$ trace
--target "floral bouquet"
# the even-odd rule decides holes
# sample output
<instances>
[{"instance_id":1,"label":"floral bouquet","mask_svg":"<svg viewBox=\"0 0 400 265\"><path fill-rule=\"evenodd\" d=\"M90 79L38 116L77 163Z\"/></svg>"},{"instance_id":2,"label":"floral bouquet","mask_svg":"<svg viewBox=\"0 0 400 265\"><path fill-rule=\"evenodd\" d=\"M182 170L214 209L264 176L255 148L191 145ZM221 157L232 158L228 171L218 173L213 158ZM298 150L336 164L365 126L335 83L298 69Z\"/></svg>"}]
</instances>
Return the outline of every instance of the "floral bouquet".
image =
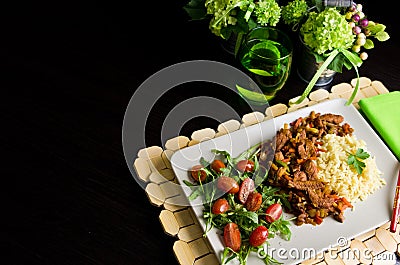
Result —
<instances>
[{"instance_id":1,"label":"floral bouquet","mask_svg":"<svg viewBox=\"0 0 400 265\"><path fill-rule=\"evenodd\" d=\"M192 19L202 19L209 18L210 20L209 27L212 33L224 39L228 39L232 33L246 33L251 29L259 25L264 26L276 26L280 19L281 13L281 9L278 3L274 0L261 0L257 1L249 0L191 0L184 8Z\"/></svg>"},{"instance_id":2,"label":"floral bouquet","mask_svg":"<svg viewBox=\"0 0 400 265\"><path fill-rule=\"evenodd\" d=\"M184 8L190 17L195 20L204 19L209 19L209 28L211 32L222 39L227 40L233 35L236 37L235 54L237 53L242 37L245 34L257 26L268 26L275 27L279 23L281 15L281 8L275 0L260 0L256 1L250 0L191 0Z\"/></svg>"},{"instance_id":3,"label":"floral bouquet","mask_svg":"<svg viewBox=\"0 0 400 265\"><path fill-rule=\"evenodd\" d=\"M331 1L313 0L293 0L279 5L278 1L271 0L191 0L184 8L192 19L209 19L209 28L212 33L224 39L228 39L233 34L237 34L235 55L239 47L242 35L258 26L265 26L276 27L281 23L292 27L292 31L299 31L303 43L311 52L320 66L306 88L303 94L295 103L301 103L308 95L323 72L327 69L341 73L344 65L348 70L354 68L357 75L357 83L348 104L352 102L358 90L358 69L368 57L367 50L374 48L374 41L385 41L389 39L389 34L385 31L387 26L373 21L364 13L362 4L358 4L348 1L351 5L347 7L323 6L323 3Z\"/></svg>"},{"instance_id":4,"label":"floral bouquet","mask_svg":"<svg viewBox=\"0 0 400 265\"><path fill-rule=\"evenodd\" d=\"M374 48L374 40L381 41L385 41L389 39L389 35L385 30L387 26L369 20L363 11L363 5L354 3L349 7L345 8L331 7L326 8L320 11L309 10L304 17L298 19L294 24L300 25L300 35L304 44L311 52L315 56L316 62L321 64L318 70L302 95L299 99L298 103L302 101L309 93L324 70L329 69L341 73L344 65L349 70L354 68L359 78L358 69L368 57L367 50ZM353 100L358 90L358 78L357 84L348 102L349 105ZM294 0L300 2L306 3L304 0Z\"/></svg>"}]
</instances>

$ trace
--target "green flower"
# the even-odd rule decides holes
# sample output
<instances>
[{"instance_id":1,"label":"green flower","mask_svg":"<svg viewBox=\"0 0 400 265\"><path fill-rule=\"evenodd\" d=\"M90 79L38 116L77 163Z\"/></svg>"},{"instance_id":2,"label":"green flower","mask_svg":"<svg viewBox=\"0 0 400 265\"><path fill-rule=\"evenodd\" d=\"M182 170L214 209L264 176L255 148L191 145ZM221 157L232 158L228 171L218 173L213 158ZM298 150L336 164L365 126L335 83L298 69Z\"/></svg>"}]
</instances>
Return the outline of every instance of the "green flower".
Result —
<instances>
[{"instance_id":1,"label":"green flower","mask_svg":"<svg viewBox=\"0 0 400 265\"><path fill-rule=\"evenodd\" d=\"M276 26L276 25L279 21L281 14L281 9L277 2L274 0L260 0L260 1L256 3L255 10L254 10L257 20L258 23L263 26Z\"/></svg>"},{"instance_id":2,"label":"green flower","mask_svg":"<svg viewBox=\"0 0 400 265\"><path fill-rule=\"evenodd\" d=\"M209 25L211 32L218 36L221 36L221 29L226 27L229 25L235 25L237 20L235 16L236 12L235 8L240 6L245 3L241 0L226 0L228 1L220 0L209 0L211 1L206 1L205 6L207 9L207 14L211 15L213 16L211 20Z\"/></svg>"},{"instance_id":3,"label":"green flower","mask_svg":"<svg viewBox=\"0 0 400 265\"><path fill-rule=\"evenodd\" d=\"M335 49L348 49L352 47L355 37L352 31L350 24L346 21L345 16L341 15L335 8L328 8L319 13L310 12L307 21L301 26L300 30L304 43L313 51L322 55Z\"/></svg>"},{"instance_id":4,"label":"green flower","mask_svg":"<svg viewBox=\"0 0 400 265\"><path fill-rule=\"evenodd\" d=\"M290 2L287 5L282 7L282 18L284 23L288 25L294 25L300 23L301 19L306 16L308 11L308 6L305 0L295 0Z\"/></svg>"}]
</instances>

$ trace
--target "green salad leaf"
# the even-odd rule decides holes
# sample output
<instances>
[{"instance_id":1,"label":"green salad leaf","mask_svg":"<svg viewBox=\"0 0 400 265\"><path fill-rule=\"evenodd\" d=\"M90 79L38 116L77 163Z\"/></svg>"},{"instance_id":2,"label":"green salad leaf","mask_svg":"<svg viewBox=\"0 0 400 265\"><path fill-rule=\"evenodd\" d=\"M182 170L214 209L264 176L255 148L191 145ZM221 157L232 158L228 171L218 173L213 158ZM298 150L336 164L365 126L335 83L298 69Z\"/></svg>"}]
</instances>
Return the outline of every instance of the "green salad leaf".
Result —
<instances>
[{"instance_id":1,"label":"green salad leaf","mask_svg":"<svg viewBox=\"0 0 400 265\"><path fill-rule=\"evenodd\" d=\"M280 188L269 186L265 180L268 176L268 171L264 166L259 163L257 154L261 152L262 144L257 143L235 157L232 157L230 153L224 150L213 149L212 152L218 156L217 158L224 162L226 167L219 171L212 169L212 163L201 158L200 163L207 174L206 181L198 183L194 183L187 181L183 181L192 191L188 199L191 200L201 197L203 201L203 217L206 225L204 236L206 236L214 227L222 232L228 223L234 223L239 227L241 238L241 246L238 251L234 251L228 247L225 247L222 257L222 264L225 264L231 260L236 259L240 264L245 265L250 252L262 252L263 245L256 247L250 244L250 235L260 226L264 226L269 230L268 239L277 236L289 241L291 237L291 219L287 220L282 215L276 220L272 222L266 220L266 210L273 204L279 203L287 209L290 209L290 204L288 200L288 194L281 192ZM247 204L239 200L237 194L229 193L222 193L218 188L218 178L222 176L232 178L240 185L247 178L253 179L255 184L254 192L261 194L262 199L259 203L257 208L253 210L249 209ZM237 169L237 164L243 160L250 160L255 164L252 172L242 172ZM225 199L229 207L222 212L214 212L213 207L218 199ZM277 263L274 258L266 254L261 259L267 264ZM268 241L263 243L268 244Z\"/></svg>"}]
</instances>

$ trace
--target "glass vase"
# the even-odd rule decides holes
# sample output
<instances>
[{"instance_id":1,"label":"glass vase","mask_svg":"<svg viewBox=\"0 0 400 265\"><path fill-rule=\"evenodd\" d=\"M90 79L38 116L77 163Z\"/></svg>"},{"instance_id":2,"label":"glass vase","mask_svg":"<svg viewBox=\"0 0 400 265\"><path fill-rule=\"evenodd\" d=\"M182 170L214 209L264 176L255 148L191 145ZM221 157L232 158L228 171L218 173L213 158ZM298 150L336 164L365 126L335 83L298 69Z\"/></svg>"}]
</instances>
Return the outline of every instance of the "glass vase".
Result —
<instances>
[{"instance_id":1,"label":"glass vase","mask_svg":"<svg viewBox=\"0 0 400 265\"><path fill-rule=\"evenodd\" d=\"M304 43L300 36L300 39L298 55L297 62L298 60L297 67L297 73L301 80L307 83L309 83L323 63L324 62L317 62L314 55L308 47ZM330 69L325 69L320 76L314 86L325 86L329 84L333 81L336 72Z\"/></svg>"}]
</instances>

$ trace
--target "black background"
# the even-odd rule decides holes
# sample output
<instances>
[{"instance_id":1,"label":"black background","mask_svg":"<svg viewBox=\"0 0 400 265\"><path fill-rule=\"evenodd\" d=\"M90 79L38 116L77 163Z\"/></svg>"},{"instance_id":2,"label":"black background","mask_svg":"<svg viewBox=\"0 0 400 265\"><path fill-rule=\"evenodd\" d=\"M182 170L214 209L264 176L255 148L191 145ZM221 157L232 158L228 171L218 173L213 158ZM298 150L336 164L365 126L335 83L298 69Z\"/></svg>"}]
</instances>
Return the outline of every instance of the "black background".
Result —
<instances>
[{"instance_id":1,"label":"black background","mask_svg":"<svg viewBox=\"0 0 400 265\"><path fill-rule=\"evenodd\" d=\"M2 126L1 135L3 196L0 244L3 264L177 264L171 247L176 239L165 234L158 218L161 209L150 204L145 193L131 175L123 155L121 138L124 113L127 105L136 88L154 73L170 65L190 60L213 60L236 65L231 56L222 50L219 39L211 34L206 21L191 21L182 8L186 1L94 2L54 2L15 3L1 7L1 95L0 115ZM364 10L369 17L386 25L392 38L385 43L378 43L360 70L360 75L381 81L391 90L398 90L400 78L398 16L394 15L395 9L378 1L366 1ZM222 98L225 91L206 84L191 84L174 90L172 95L161 100L156 111L151 114L151 123L146 131L146 144L161 145L159 133L164 116L177 102L195 95L207 94ZM289 98L299 95L306 86L292 73L287 85L272 103L281 102L286 103ZM198 119L183 127L179 133L186 135L197 129L216 126L216 122L208 119ZM335 76L334 84L344 81L348 82L356 76L353 70ZM238 112L246 113L247 108L238 108Z\"/></svg>"}]
</instances>

